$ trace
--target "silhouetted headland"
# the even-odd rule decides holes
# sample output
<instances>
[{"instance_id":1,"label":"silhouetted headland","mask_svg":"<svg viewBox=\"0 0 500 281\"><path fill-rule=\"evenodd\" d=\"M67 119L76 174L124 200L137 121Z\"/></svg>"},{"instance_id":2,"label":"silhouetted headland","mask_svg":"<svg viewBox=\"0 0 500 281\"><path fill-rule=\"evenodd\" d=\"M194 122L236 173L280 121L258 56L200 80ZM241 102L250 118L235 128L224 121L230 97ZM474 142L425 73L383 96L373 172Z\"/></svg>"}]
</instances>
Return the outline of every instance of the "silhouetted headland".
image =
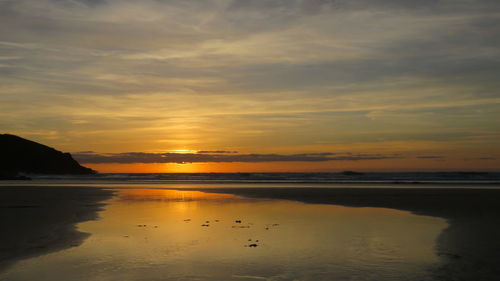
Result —
<instances>
[{"instance_id":1,"label":"silhouetted headland","mask_svg":"<svg viewBox=\"0 0 500 281\"><path fill-rule=\"evenodd\" d=\"M28 179L20 174L68 174L78 175L95 174L96 172L89 168L81 166L77 161L72 158L71 154L62 152L50 147L10 134L0 134L0 180Z\"/></svg>"}]
</instances>

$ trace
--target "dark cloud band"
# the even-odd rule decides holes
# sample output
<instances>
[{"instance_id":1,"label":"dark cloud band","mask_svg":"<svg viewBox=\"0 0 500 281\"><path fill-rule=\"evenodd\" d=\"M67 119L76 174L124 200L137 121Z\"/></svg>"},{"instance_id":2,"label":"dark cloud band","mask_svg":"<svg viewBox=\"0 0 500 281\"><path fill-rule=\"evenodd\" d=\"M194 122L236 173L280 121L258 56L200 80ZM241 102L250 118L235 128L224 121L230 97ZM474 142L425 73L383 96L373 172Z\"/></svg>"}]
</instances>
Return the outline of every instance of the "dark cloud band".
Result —
<instances>
[{"instance_id":1,"label":"dark cloud band","mask_svg":"<svg viewBox=\"0 0 500 281\"><path fill-rule=\"evenodd\" d=\"M129 152L127 153L106 154L86 153L77 153L73 155L79 162L96 164L101 163L119 163L123 164L142 163L189 163L212 162L312 162L335 161L350 161L373 160L403 158L399 155L363 154L353 154L317 153L284 155L280 154L236 154L196 153L155 153Z\"/></svg>"}]
</instances>

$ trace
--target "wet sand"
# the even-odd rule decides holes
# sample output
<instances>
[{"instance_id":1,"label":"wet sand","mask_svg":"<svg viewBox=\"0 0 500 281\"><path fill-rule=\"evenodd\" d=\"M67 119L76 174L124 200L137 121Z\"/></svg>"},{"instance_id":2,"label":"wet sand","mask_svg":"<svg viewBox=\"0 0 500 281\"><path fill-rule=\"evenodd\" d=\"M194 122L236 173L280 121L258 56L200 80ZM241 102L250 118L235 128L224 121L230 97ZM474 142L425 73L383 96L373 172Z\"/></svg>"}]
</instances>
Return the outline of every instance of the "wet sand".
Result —
<instances>
[{"instance_id":1,"label":"wet sand","mask_svg":"<svg viewBox=\"0 0 500 281\"><path fill-rule=\"evenodd\" d=\"M490 189L456 189L446 188L440 189L408 188L221 188L195 188L182 190L193 190L217 193L228 193L248 197L292 200L308 203L341 205L355 207L383 207L409 211L416 214L446 218L450 226L442 232L437 241L436 251L443 259L444 263L432 269L438 280L497 280L500 275L500 201L500 190ZM18 260L79 245L89 235L77 231L74 225L80 222L97 218L97 214L102 206L102 201L111 197L113 192L98 188L70 187L66 188L56 187L0 187L0 222L4 231L0 232L0 271Z\"/></svg>"},{"instance_id":2,"label":"wet sand","mask_svg":"<svg viewBox=\"0 0 500 281\"><path fill-rule=\"evenodd\" d=\"M497 281L500 275L500 189L460 189L444 188L440 189L412 188L277 188L270 189L258 188L205 188L195 190L220 193L229 193L241 196L293 200L308 203L333 204L354 207L381 207L409 211L415 214L446 218L450 226L442 232L438 238L436 249L437 254L443 258L444 263L431 270L439 280L456 280Z\"/></svg>"},{"instance_id":3,"label":"wet sand","mask_svg":"<svg viewBox=\"0 0 500 281\"><path fill-rule=\"evenodd\" d=\"M113 195L113 191L95 188L88 188L32 187L0 187L0 222L1 226L0 237L0 271L4 270L17 261L80 245L89 234L77 231L75 225L81 222L96 219L99 211L104 204L100 203Z\"/></svg>"}]
</instances>

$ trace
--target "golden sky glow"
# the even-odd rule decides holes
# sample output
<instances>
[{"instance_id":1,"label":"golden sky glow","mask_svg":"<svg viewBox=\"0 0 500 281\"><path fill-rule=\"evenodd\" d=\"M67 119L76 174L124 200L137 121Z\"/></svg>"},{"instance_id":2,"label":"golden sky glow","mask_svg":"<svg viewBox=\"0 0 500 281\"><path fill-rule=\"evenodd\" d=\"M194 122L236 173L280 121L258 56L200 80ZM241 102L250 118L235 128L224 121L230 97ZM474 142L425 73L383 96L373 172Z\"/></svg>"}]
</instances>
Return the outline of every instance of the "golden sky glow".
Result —
<instances>
[{"instance_id":1,"label":"golden sky glow","mask_svg":"<svg viewBox=\"0 0 500 281\"><path fill-rule=\"evenodd\" d=\"M238 0L175 1L87 0L58 1L52 0L7 0L0 3L0 132L16 134L74 154L76 159L101 172L199 172L383 170L498 170L500 166L500 103L498 23L500 19L500 3L493 1L392 1L388 0L320 1L260 1ZM212 152L219 162L198 162L203 158L198 151ZM331 159L302 159L300 155L332 153ZM163 153L187 154L181 159L173 160ZM142 158L127 153L143 153Z\"/></svg>"}]
</instances>

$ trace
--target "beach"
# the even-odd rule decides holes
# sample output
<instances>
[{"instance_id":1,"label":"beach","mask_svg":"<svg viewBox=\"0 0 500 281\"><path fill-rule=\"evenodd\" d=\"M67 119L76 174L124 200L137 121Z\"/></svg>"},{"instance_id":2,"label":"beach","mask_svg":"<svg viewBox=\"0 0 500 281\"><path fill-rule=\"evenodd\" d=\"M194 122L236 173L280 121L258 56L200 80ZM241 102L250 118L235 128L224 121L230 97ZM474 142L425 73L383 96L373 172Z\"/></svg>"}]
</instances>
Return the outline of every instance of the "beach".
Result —
<instances>
[{"instance_id":1,"label":"beach","mask_svg":"<svg viewBox=\"0 0 500 281\"><path fill-rule=\"evenodd\" d=\"M439 280L496 280L500 274L498 266L500 260L500 190L496 189L489 189L417 188L276 188L270 189L254 188L214 189L204 188L204 192L230 193L242 196L293 200L307 203L320 204L334 204L355 207L371 207L390 208L409 211L421 215L445 218L450 225L440 235L436 244L437 254L445 259L445 264L434 271Z\"/></svg>"},{"instance_id":2,"label":"beach","mask_svg":"<svg viewBox=\"0 0 500 281\"><path fill-rule=\"evenodd\" d=\"M435 251L445 262L434 268L433 273L437 280L496 280L500 273L497 267L500 262L499 254L500 250L500 207L497 203L500 198L500 189L406 188L269 188L229 188L185 188L177 190L191 190L211 193L230 194L251 198L283 199L313 204L330 204L354 207L368 207L387 208L408 211L418 215L445 218L449 225L439 236L436 242ZM104 201L112 197L113 191L108 189L83 187L0 187L1 224L8 230L1 233L1 241L0 271L20 260L80 245L88 235L76 230L75 225L80 222L97 219Z\"/></svg>"},{"instance_id":3,"label":"beach","mask_svg":"<svg viewBox=\"0 0 500 281\"><path fill-rule=\"evenodd\" d=\"M98 218L98 213L103 206L102 201L111 198L113 191L96 188L83 188L73 187L69 188L47 187L15 187L1 186L0 191L0 222L2 226L0 233L0 272L17 261L80 245L89 234L77 231L75 225L80 222L91 220Z\"/></svg>"}]
</instances>

